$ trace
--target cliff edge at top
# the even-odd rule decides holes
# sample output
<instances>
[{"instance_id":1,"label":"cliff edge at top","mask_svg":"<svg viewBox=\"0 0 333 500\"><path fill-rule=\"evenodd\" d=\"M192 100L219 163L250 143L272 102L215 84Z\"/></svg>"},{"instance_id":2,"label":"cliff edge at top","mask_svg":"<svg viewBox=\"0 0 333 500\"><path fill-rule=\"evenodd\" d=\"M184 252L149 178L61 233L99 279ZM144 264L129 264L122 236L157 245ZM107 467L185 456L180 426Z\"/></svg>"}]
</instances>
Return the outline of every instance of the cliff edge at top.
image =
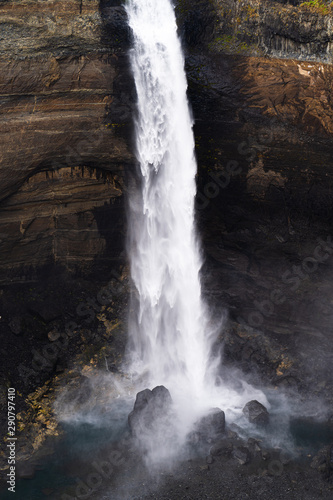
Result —
<instances>
[{"instance_id":1,"label":"cliff edge at top","mask_svg":"<svg viewBox=\"0 0 333 500\"><path fill-rule=\"evenodd\" d=\"M303 2L299 0L295 0L290 2L270 0L198 0L194 2L190 0L177 0L177 11L183 27L183 35L188 47L194 48L198 43L204 43L209 50L213 52L232 53L255 56L266 55L282 58L328 62L332 62L333 52L333 10L330 2L323 0L311 0Z\"/></svg>"}]
</instances>

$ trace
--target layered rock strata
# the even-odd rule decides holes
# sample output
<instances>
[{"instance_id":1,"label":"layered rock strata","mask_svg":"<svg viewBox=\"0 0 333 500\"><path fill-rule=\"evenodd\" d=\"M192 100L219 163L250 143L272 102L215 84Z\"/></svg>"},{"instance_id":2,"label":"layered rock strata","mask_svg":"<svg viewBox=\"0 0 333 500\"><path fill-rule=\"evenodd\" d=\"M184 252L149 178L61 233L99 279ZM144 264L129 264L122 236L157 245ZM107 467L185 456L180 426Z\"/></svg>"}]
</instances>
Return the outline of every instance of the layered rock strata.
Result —
<instances>
[{"instance_id":1,"label":"layered rock strata","mask_svg":"<svg viewBox=\"0 0 333 500\"><path fill-rule=\"evenodd\" d=\"M129 83L126 51L120 44L120 35L117 30L118 18L124 17L124 12L112 6L113 36L106 39L106 15L99 1L67 1L7 1L0 4L0 24L2 36L0 42L0 153L1 157L0 180L0 228L1 238L0 247L2 274L1 279L6 280L22 266L40 266L51 260L63 262L92 260L104 254L112 238L119 240L114 229L122 212L114 213L123 192L124 168L134 161L128 144L129 126L131 119L131 90L124 92ZM101 208L104 213L104 228L100 228ZM107 216L110 220L110 226L105 221Z\"/></svg>"}]
</instances>

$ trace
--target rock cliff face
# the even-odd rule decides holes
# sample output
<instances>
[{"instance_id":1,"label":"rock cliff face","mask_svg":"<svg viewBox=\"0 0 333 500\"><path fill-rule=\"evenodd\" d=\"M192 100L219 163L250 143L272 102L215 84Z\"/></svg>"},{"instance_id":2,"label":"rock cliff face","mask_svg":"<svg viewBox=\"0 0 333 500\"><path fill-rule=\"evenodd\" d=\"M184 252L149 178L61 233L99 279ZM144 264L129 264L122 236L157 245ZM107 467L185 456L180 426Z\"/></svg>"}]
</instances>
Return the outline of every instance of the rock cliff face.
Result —
<instances>
[{"instance_id":1,"label":"rock cliff face","mask_svg":"<svg viewBox=\"0 0 333 500\"><path fill-rule=\"evenodd\" d=\"M177 4L178 12L183 24L184 35L189 45L193 46L197 45L199 39L209 45L210 50L227 53L241 53L251 55L263 55L267 54L277 57L331 62L333 51L332 9L330 3L324 1L312 2L263 0L243 0L239 2L232 0L197 0L193 3L189 0L178 0Z\"/></svg>"},{"instance_id":2,"label":"rock cliff face","mask_svg":"<svg viewBox=\"0 0 333 500\"><path fill-rule=\"evenodd\" d=\"M67 1L3 1L0 6L1 39L0 44L0 104L1 108L0 141L1 166L0 171L1 199L0 231L1 279L5 280L15 273L15 268L42 265L51 259L66 264L90 260L99 255L104 255L110 239L119 240L121 233L115 238L115 225L105 226L104 237L98 226L102 211L105 219L119 219L120 213L115 215L123 190L124 166L134 163L127 139L130 131L132 90L126 55L126 45L117 24L126 15L115 6L107 10L96 0ZM112 37L105 36L108 16L111 20Z\"/></svg>"},{"instance_id":3,"label":"rock cliff face","mask_svg":"<svg viewBox=\"0 0 333 500\"><path fill-rule=\"evenodd\" d=\"M278 386L310 387L313 392L330 399L333 381L328 368L332 361L331 336L332 307L327 302L332 293L330 275L331 271L332 171L332 136L331 65L314 60L328 58L308 45L309 54L288 52L287 47L280 54L262 46L269 9L276 22L275 33L282 33L288 12L300 13L299 7L269 2L257 4L258 8L266 10L261 17L245 21L252 39L245 41L244 31L234 31L234 24L241 26L244 21L233 12L253 4L233 2L229 11L225 9L225 2L196 2L196 9L187 8L187 2L179 2L178 6L185 46L190 99L195 119L196 148L199 166L197 206L199 223L206 253L205 275L210 303L215 303L218 312L224 304L231 319L242 326L239 335L233 330L225 335L225 358L241 362L245 370L251 366L263 373ZM331 17L308 11L312 20L308 28L309 37L316 40L314 21L330 26ZM294 37L287 35L298 45L306 28L300 15ZM319 241L328 249L323 257ZM283 56L283 59L267 57L267 54Z\"/></svg>"},{"instance_id":4,"label":"rock cliff face","mask_svg":"<svg viewBox=\"0 0 333 500\"><path fill-rule=\"evenodd\" d=\"M122 1L73 0L65 1L12 0L1 3L0 78L1 111L0 230L1 279L6 282L20 267L40 265L52 259L67 266L86 260L106 259L105 248L111 248L104 235L119 242L124 235L115 236L112 222L116 208L121 206L124 180L134 165L131 142L131 122L135 96L127 58L130 36ZM331 66L312 62L266 59L259 55L265 53L286 56L330 60L331 16L329 11L313 11L310 7L272 2L217 0L179 0L176 5L180 28L187 51L187 68L190 86L189 94L195 114L200 176L204 190L208 170L221 168L221 159L244 160L243 179L249 191L258 181L258 172L248 181L244 180L253 155L264 152L263 168L272 163L286 180L286 165L293 171L297 155L311 160L310 171L326 170L323 179L326 204L330 203L325 176L330 158L330 135L332 131ZM91 221L91 238L81 238L77 254L72 242L74 233L83 235L82 224L78 226L79 213ZM101 236L94 210L102 205L105 215L110 206L110 228ZM276 49L281 36L287 40L282 48ZM261 134L268 134L261 144L247 144L247 140L261 143ZM298 176L304 176L304 170L297 167ZM36 200L31 202L32 189ZM205 194L198 195L205 202Z\"/></svg>"}]
</instances>

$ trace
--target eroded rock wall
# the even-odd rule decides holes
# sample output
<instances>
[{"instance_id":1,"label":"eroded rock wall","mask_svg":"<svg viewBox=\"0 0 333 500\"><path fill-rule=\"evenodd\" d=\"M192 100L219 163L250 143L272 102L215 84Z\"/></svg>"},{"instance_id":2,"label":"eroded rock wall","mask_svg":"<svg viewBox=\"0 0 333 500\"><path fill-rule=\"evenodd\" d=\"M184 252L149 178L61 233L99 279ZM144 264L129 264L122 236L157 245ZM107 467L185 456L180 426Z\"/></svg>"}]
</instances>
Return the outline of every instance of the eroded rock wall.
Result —
<instances>
[{"instance_id":1,"label":"eroded rock wall","mask_svg":"<svg viewBox=\"0 0 333 500\"><path fill-rule=\"evenodd\" d=\"M0 6L0 105L1 109L0 130L0 196L1 206L0 229L1 279L6 280L20 266L40 266L49 260L77 263L103 256L106 248L110 249L110 243L99 230L95 212L101 206L110 207L108 233L118 241L121 236L115 237L113 227L124 211L123 204L115 201L122 198L124 171L134 162L129 144L133 88L127 64L125 12L113 2L100 2L96 0L36 1L3 1ZM81 235L75 245L73 234ZM114 211L122 205L117 216Z\"/></svg>"},{"instance_id":2,"label":"eroded rock wall","mask_svg":"<svg viewBox=\"0 0 333 500\"><path fill-rule=\"evenodd\" d=\"M331 13L323 15L304 6L275 2L243 2L199 1L189 7L189 2L181 1L178 5L179 20L185 48L190 100L195 120L194 128L199 169L198 176L197 214L206 257L204 271L205 290L210 304L219 316L224 306L230 323L238 326L222 334L225 344L225 361L236 361L250 374L256 370L276 385L305 391L331 402L333 380L329 367L333 360L331 326L333 311L329 301L332 294L332 196L333 169L332 104L331 96L332 72L330 61ZM283 50L276 50L275 42L282 34L286 40ZM280 361L273 353L282 348Z\"/></svg>"},{"instance_id":3,"label":"eroded rock wall","mask_svg":"<svg viewBox=\"0 0 333 500\"><path fill-rule=\"evenodd\" d=\"M1 228L3 250L1 254L5 280L7 271L21 266L25 249L29 248L29 256L38 253L40 247L33 244L38 238L38 230L27 247L26 238L36 225L36 210L32 211L25 184L31 178L30 185L38 185L40 172L48 173L51 180L58 172L65 192L73 187L66 172L73 169L77 180L82 168L97 170L107 176L110 185L120 184L134 165L131 141L131 125L135 95L127 57L130 35L122 2L114 0L72 0L66 1L10 0L0 4L0 70L1 142L0 195L5 221L18 196L21 208L10 216L10 224ZM264 53L278 56L330 60L331 11L319 12L304 6L268 1L195 0L179 0L176 4L179 26L187 52L187 70L189 78L189 95L196 119L197 151L203 191L208 166L215 169L216 159L221 157L244 160L243 174L247 175L253 148L246 143L248 139L253 142L267 130L274 135L278 151L271 146L262 161L264 165L275 164L278 153L280 174L286 178L286 165L295 164L298 149L302 151L302 158L308 158L316 174L330 161L329 139L332 127L331 86L331 66L315 62L293 62L262 58ZM68 213L72 210L76 219L78 207L93 216L94 203L87 192L84 206L75 198L75 190L67 201ZM53 199L53 212L58 213L61 204L60 189L56 189ZM107 244L101 235L100 243L85 250L93 258L92 248L99 248L96 257ZM241 189L254 187L258 174L248 182L244 176ZM320 157L311 141L320 134ZM85 180L83 176L79 181L82 199ZM21 249L16 261L16 251L8 251L8 240L11 248ZM95 182L97 191L104 179ZM284 36L284 47L277 47ZM112 196L103 201L109 206ZM27 266L37 261L28 258ZM42 202L39 216L44 217ZM22 234L21 226L30 228ZM297 168L301 179L304 170ZM122 198L117 190L117 200ZM78 229L73 221L73 231Z\"/></svg>"},{"instance_id":4,"label":"eroded rock wall","mask_svg":"<svg viewBox=\"0 0 333 500\"><path fill-rule=\"evenodd\" d=\"M333 53L333 14L330 2L303 2L299 1L289 2L270 0L244 0L240 1L230 0L198 0L194 1L195 9L191 0L178 0L177 8L183 23L183 33L188 44L194 46L199 42L207 44L212 51L227 53L235 53L251 55L270 55L275 57L282 58L331 62Z\"/></svg>"}]
</instances>

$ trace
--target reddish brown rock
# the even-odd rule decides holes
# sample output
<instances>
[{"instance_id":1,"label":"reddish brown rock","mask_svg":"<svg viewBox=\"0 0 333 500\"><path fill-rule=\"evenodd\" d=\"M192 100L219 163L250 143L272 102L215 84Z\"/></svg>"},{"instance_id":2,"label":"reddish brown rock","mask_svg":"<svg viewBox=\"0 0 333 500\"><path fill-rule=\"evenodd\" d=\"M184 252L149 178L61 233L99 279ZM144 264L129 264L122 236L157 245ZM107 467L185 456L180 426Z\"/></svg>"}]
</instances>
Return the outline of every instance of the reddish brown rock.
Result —
<instances>
[{"instance_id":1,"label":"reddish brown rock","mask_svg":"<svg viewBox=\"0 0 333 500\"><path fill-rule=\"evenodd\" d=\"M8 280L8 271L25 266L40 266L51 260L67 265L92 261L109 250L109 257L120 251L118 241L122 234L117 225L122 213L118 208L123 188L124 166L132 164L133 158L126 136L131 120L129 99L120 89L124 73L128 72L124 49L117 50L103 44L104 23L99 1L94 0L36 1L7 1L0 6L1 26L5 34L0 43L0 241L1 280ZM104 220L108 217L111 222L108 228ZM113 239L114 249L110 247Z\"/></svg>"}]
</instances>

